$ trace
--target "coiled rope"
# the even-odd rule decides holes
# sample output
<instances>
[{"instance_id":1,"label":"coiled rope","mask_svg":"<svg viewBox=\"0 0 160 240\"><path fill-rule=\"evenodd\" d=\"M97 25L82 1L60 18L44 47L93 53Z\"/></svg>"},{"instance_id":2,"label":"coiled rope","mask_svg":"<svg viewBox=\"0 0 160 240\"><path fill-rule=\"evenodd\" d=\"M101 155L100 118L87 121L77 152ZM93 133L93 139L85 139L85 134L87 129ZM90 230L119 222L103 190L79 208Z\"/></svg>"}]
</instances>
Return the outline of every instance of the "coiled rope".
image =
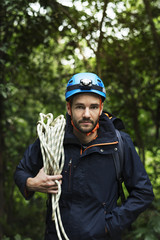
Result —
<instances>
[{"instance_id":1,"label":"coiled rope","mask_svg":"<svg viewBox=\"0 0 160 240\"><path fill-rule=\"evenodd\" d=\"M43 160L44 170L47 175L57 175L61 174L63 166L64 166L64 150L63 146L64 132L66 121L63 115L58 116L57 118L53 119L53 115L50 113L46 115L42 113L40 113L40 119L37 124L37 133L40 140L40 144ZM61 184L56 179L55 181L58 187L58 193L56 194L52 194L52 218L55 222L56 229L58 238L60 240L62 240L61 232L66 240L70 240L69 239L66 234L62 223L59 206L59 201L61 193Z\"/></svg>"}]
</instances>

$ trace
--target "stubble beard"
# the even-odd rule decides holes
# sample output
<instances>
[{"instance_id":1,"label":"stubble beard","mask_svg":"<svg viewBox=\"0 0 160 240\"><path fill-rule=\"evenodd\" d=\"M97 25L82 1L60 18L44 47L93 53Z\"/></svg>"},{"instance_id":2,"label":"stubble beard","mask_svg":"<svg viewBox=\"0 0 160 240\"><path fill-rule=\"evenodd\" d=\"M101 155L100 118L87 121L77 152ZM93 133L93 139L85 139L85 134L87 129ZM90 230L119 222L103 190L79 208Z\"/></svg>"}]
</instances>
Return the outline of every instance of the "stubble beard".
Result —
<instances>
[{"instance_id":1,"label":"stubble beard","mask_svg":"<svg viewBox=\"0 0 160 240\"><path fill-rule=\"evenodd\" d=\"M86 119L83 119L79 121L77 121L74 119L72 119L73 122L75 127L82 133L88 133L92 131L96 126L98 122L98 118L97 121L94 122L94 121ZM83 123L88 122L92 124L93 125L89 127L91 128L86 128L86 129L83 127L81 127L81 123L85 122Z\"/></svg>"}]
</instances>

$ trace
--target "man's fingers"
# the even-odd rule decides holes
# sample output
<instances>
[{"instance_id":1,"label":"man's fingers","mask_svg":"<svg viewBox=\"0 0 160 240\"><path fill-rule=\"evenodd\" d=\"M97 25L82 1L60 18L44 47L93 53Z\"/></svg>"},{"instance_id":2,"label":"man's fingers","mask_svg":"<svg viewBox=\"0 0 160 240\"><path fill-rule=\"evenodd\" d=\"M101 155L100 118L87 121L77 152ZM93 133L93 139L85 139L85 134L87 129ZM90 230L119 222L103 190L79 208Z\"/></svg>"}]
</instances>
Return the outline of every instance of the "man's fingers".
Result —
<instances>
[{"instance_id":1,"label":"man's fingers","mask_svg":"<svg viewBox=\"0 0 160 240\"><path fill-rule=\"evenodd\" d=\"M57 180L49 179L48 181L44 182L43 186L45 186L43 187L47 189L47 191L50 190L58 190L58 185L60 184L61 185L62 184L62 180L59 180L55 179Z\"/></svg>"},{"instance_id":2,"label":"man's fingers","mask_svg":"<svg viewBox=\"0 0 160 240\"><path fill-rule=\"evenodd\" d=\"M57 180L61 180L62 179L62 175L48 175L48 177L49 179L54 181Z\"/></svg>"},{"instance_id":3,"label":"man's fingers","mask_svg":"<svg viewBox=\"0 0 160 240\"><path fill-rule=\"evenodd\" d=\"M47 193L56 194L58 193L58 186L55 182L55 184L47 188Z\"/></svg>"}]
</instances>

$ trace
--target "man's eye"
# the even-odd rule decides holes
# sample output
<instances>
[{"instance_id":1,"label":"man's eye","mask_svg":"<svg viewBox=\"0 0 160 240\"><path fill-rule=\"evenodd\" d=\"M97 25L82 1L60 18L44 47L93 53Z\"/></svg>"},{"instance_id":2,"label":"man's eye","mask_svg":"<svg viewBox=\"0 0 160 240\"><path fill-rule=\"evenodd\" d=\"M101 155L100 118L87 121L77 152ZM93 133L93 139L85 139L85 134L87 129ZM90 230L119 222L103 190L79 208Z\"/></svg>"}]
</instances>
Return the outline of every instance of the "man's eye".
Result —
<instances>
[{"instance_id":1,"label":"man's eye","mask_svg":"<svg viewBox=\"0 0 160 240\"><path fill-rule=\"evenodd\" d=\"M82 106L78 106L75 108L80 109L84 109L84 107Z\"/></svg>"},{"instance_id":2,"label":"man's eye","mask_svg":"<svg viewBox=\"0 0 160 240\"><path fill-rule=\"evenodd\" d=\"M91 106L91 109L98 109L98 106Z\"/></svg>"}]
</instances>

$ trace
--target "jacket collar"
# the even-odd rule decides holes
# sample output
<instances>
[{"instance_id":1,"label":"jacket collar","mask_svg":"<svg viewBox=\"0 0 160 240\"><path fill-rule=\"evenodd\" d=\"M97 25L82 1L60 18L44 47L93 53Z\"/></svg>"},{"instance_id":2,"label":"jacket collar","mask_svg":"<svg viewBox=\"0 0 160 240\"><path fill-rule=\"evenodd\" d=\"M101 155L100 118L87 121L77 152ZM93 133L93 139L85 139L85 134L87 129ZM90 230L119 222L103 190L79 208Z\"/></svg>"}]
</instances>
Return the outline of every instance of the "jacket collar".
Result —
<instances>
[{"instance_id":1,"label":"jacket collar","mask_svg":"<svg viewBox=\"0 0 160 240\"><path fill-rule=\"evenodd\" d=\"M95 144L98 143L98 144L103 143L108 143L117 141L117 136L115 130L116 127L117 126L119 126L119 131L122 126L122 121L114 116L105 112L102 112L101 116L100 117L99 122L98 137L94 140L91 142ZM64 144L71 143L80 145L80 143L73 133L73 127L71 124L71 117L70 117L67 112L66 117L66 124L65 133ZM116 126L115 126L115 124L116 122Z\"/></svg>"}]
</instances>

